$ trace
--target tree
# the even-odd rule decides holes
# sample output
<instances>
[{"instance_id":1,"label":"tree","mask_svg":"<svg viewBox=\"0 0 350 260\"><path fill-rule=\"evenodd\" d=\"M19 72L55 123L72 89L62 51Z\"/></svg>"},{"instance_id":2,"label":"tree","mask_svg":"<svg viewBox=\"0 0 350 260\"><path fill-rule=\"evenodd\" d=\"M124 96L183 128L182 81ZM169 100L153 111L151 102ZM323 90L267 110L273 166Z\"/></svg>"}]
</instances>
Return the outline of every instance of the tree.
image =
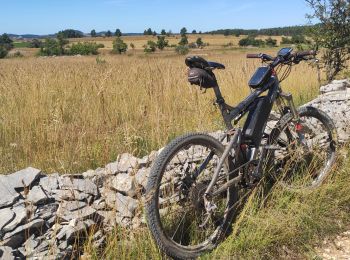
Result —
<instances>
[{"instance_id":1,"label":"tree","mask_svg":"<svg viewBox=\"0 0 350 260\"><path fill-rule=\"evenodd\" d=\"M198 48L202 48L204 45L203 40L202 42L202 38L198 37L200 38L197 38L196 43L198 47Z\"/></svg>"},{"instance_id":2,"label":"tree","mask_svg":"<svg viewBox=\"0 0 350 260\"><path fill-rule=\"evenodd\" d=\"M319 23L311 28L311 32L310 34L314 42L316 51L317 49L324 48L321 61L321 65L325 68L327 80L332 81L338 73L347 68L347 63L350 58L350 0L306 0L314 12L308 16L310 19L315 20L316 19Z\"/></svg>"},{"instance_id":3,"label":"tree","mask_svg":"<svg viewBox=\"0 0 350 260\"><path fill-rule=\"evenodd\" d=\"M270 37L266 39L265 42L267 46L273 47L277 46L277 40L273 39Z\"/></svg>"},{"instance_id":4,"label":"tree","mask_svg":"<svg viewBox=\"0 0 350 260\"><path fill-rule=\"evenodd\" d=\"M144 31L144 35L153 35L153 32L151 28L148 28L148 29Z\"/></svg>"},{"instance_id":5,"label":"tree","mask_svg":"<svg viewBox=\"0 0 350 260\"><path fill-rule=\"evenodd\" d=\"M63 36L60 36L60 40L58 39L47 38L43 44L39 52L39 55L42 56L59 56L64 55L64 48L65 42L62 37Z\"/></svg>"},{"instance_id":6,"label":"tree","mask_svg":"<svg viewBox=\"0 0 350 260\"><path fill-rule=\"evenodd\" d=\"M169 30L166 35L168 36L166 37L169 37L173 35L172 31L170 30Z\"/></svg>"},{"instance_id":7,"label":"tree","mask_svg":"<svg viewBox=\"0 0 350 260\"><path fill-rule=\"evenodd\" d=\"M43 44L40 40L37 39L33 39L29 44L29 48L41 48Z\"/></svg>"},{"instance_id":8,"label":"tree","mask_svg":"<svg viewBox=\"0 0 350 260\"><path fill-rule=\"evenodd\" d=\"M91 29L91 34L90 32L91 37L96 37L97 35L96 31L95 30L94 28L92 31Z\"/></svg>"},{"instance_id":9,"label":"tree","mask_svg":"<svg viewBox=\"0 0 350 260\"><path fill-rule=\"evenodd\" d=\"M162 29L161 31L161 35L166 35L167 34L165 30L166 29Z\"/></svg>"},{"instance_id":10,"label":"tree","mask_svg":"<svg viewBox=\"0 0 350 260\"><path fill-rule=\"evenodd\" d=\"M153 41L149 40L145 46L144 47L144 52L148 53L155 52L157 47L157 43Z\"/></svg>"},{"instance_id":11,"label":"tree","mask_svg":"<svg viewBox=\"0 0 350 260\"><path fill-rule=\"evenodd\" d=\"M168 42L169 41L165 40L165 36L158 36L157 47L158 49L162 50L166 47L168 46Z\"/></svg>"},{"instance_id":12,"label":"tree","mask_svg":"<svg viewBox=\"0 0 350 260\"><path fill-rule=\"evenodd\" d=\"M184 46L188 44L188 38L186 34L185 34L181 36L181 39L179 43L180 46Z\"/></svg>"},{"instance_id":13,"label":"tree","mask_svg":"<svg viewBox=\"0 0 350 260\"><path fill-rule=\"evenodd\" d=\"M112 33L109 29L105 34L106 37L111 37L112 35Z\"/></svg>"},{"instance_id":14,"label":"tree","mask_svg":"<svg viewBox=\"0 0 350 260\"><path fill-rule=\"evenodd\" d=\"M224 36L229 36L231 34L230 29L229 31L228 29L224 31Z\"/></svg>"},{"instance_id":15,"label":"tree","mask_svg":"<svg viewBox=\"0 0 350 260\"><path fill-rule=\"evenodd\" d=\"M194 30L193 29L192 34L197 34L197 32L198 31Z\"/></svg>"},{"instance_id":16,"label":"tree","mask_svg":"<svg viewBox=\"0 0 350 260\"><path fill-rule=\"evenodd\" d=\"M71 29L65 29L67 30L60 31L57 33L57 37L61 36L63 38L82 38L84 36L83 32L77 30Z\"/></svg>"},{"instance_id":17,"label":"tree","mask_svg":"<svg viewBox=\"0 0 350 260\"><path fill-rule=\"evenodd\" d=\"M11 38L6 34L2 34L0 37L0 59L5 58L10 50L14 48L13 42Z\"/></svg>"},{"instance_id":18,"label":"tree","mask_svg":"<svg viewBox=\"0 0 350 260\"><path fill-rule=\"evenodd\" d=\"M184 26L180 31L180 35L182 36L187 34L187 30Z\"/></svg>"},{"instance_id":19,"label":"tree","mask_svg":"<svg viewBox=\"0 0 350 260\"><path fill-rule=\"evenodd\" d=\"M116 29L115 34L116 37L121 37L122 35L122 33L120 29Z\"/></svg>"},{"instance_id":20,"label":"tree","mask_svg":"<svg viewBox=\"0 0 350 260\"><path fill-rule=\"evenodd\" d=\"M135 49L135 45L132 43L130 43L130 47L134 50Z\"/></svg>"},{"instance_id":21,"label":"tree","mask_svg":"<svg viewBox=\"0 0 350 260\"><path fill-rule=\"evenodd\" d=\"M119 54L125 53L127 51L128 47L129 46L125 43L124 42L120 37L117 37L113 42L113 48L112 53Z\"/></svg>"},{"instance_id":22,"label":"tree","mask_svg":"<svg viewBox=\"0 0 350 260\"><path fill-rule=\"evenodd\" d=\"M157 32L155 31L154 30L152 34L154 37L157 36Z\"/></svg>"},{"instance_id":23,"label":"tree","mask_svg":"<svg viewBox=\"0 0 350 260\"><path fill-rule=\"evenodd\" d=\"M98 53L98 49L102 46L94 42L87 42L81 43L83 42L77 42L79 43L72 44L68 50L67 49L66 54L71 55L97 55Z\"/></svg>"}]
</instances>

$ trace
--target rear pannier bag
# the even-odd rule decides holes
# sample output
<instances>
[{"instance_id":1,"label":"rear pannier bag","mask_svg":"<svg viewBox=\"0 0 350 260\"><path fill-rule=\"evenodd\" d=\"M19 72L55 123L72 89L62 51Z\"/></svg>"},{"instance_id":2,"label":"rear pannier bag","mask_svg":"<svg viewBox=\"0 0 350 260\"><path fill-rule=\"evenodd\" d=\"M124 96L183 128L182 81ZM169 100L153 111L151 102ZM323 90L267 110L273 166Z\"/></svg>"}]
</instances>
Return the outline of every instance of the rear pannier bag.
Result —
<instances>
[{"instance_id":1,"label":"rear pannier bag","mask_svg":"<svg viewBox=\"0 0 350 260\"><path fill-rule=\"evenodd\" d=\"M271 69L268 67L259 67L254 74L250 80L248 84L251 88L256 89L262 87L263 84L271 77L272 73Z\"/></svg>"},{"instance_id":2,"label":"rear pannier bag","mask_svg":"<svg viewBox=\"0 0 350 260\"><path fill-rule=\"evenodd\" d=\"M215 77L213 73L203 69L197 68L190 68L188 72L188 81L193 85L197 85L201 87L202 88L211 88L217 86L217 82Z\"/></svg>"}]
</instances>

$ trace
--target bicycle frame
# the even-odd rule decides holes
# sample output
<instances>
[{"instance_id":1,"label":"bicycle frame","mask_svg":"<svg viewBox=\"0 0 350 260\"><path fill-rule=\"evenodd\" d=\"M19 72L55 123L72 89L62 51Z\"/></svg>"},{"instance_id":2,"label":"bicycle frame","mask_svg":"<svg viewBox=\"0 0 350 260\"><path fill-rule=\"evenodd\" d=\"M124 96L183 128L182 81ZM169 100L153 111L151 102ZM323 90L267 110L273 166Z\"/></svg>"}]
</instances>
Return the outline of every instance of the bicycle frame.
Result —
<instances>
[{"instance_id":1,"label":"bicycle frame","mask_svg":"<svg viewBox=\"0 0 350 260\"><path fill-rule=\"evenodd\" d=\"M293 101L292 95L290 94L283 93L280 87L279 81L276 75L273 75L265 85L251 93L248 97L235 107L232 107L226 104L224 99L218 86L214 87L214 91L217 99L216 102L218 104L226 126L228 130L227 137L233 136L232 137L229 143L226 147L212 178L212 179L205 192L204 197L205 207L208 212L212 211L214 205L211 205L210 198L219 194L226 190L230 187L237 184L243 179L241 174L229 181L213 193L212 190L218 179L222 166L232 150L238 157L242 140L242 129L239 128L235 129L232 123L237 124L248 111L254 103L254 101L267 91L268 91L267 96L272 104L276 102L280 107L281 103L280 98L285 98L295 119L299 119L298 113ZM239 166L228 174L231 174L239 170L244 166L251 161L255 159L257 151L259 147L255 147L255 153L250 160L242 165L237 165ZM262 161L266 155L267 149L263 149L262 155L259 161L258 170L262 167ZM266 121L263 131L266 129ZM221 140L222 142L226 136Z\"/></svg>"}]
</instances>

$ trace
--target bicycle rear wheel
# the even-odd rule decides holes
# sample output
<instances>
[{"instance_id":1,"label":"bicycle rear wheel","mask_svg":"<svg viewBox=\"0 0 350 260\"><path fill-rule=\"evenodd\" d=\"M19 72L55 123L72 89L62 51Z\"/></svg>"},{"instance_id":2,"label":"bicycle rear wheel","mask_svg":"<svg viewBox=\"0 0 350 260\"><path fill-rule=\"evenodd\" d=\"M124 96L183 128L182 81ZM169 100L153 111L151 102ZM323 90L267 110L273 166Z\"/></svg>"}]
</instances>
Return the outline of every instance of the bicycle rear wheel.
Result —
<instances>
[{"instance_id":1,"label":"bicycle rear wheel","mask_svg":"<svg viewBox=\"0 0 350 260\"><path fill-rule=\"evenodd\" d=\"M212 202L214 207L213 214L207 216L204 204L203 195L210 182L215 169L224 150L224 146L217 140L207 134L187 134L172 141L161 153L156 160L152 169L148 183L146 198L146 214L148 225L155 240L161 250L171 257L177 259L192 259L213 248L225 237L234 215L234 210L228 210L237 200L237 191L236 187L231 188L214 198ZM227 160L221 170L219 178L214 190L229 180L229 160Z\"/></svg>"}]
</instances>

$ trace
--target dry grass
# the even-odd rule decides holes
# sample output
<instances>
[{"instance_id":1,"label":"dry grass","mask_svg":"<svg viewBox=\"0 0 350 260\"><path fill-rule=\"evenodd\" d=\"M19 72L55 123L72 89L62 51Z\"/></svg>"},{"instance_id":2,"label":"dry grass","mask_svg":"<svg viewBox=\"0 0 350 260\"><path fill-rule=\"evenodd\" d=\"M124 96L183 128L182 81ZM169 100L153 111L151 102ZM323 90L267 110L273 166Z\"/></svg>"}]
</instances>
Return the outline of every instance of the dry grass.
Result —
<instances>
[{"instance_id":1,"label":"dry grass","mask_svg":"<svg viewBox=\"0 0 350 260\"><path fill-rule=\"evenodd\" d=\"M153 55L143 55L102 56L106 63L96 63L96 57L72 57L7 59L0 62L0 155L3 159L0 163L0 172L6 173L31 165L49 172L76 172L98 167L116 159L117 155L123 152L130 152L136 155L143 155L166 144L174 136L187 131L209 131L222 127L222 121L217 109L212 105L214 97L210 90L203 96L197 88L189 86L186 80L186 68L184 64L184 57L165 52ZM204 49L193 52L209 59L224 63L228 69L216 73L224 95L229 103L236 104L250 92L246 83L259 63L245 59L246 50L208 50ZM283 85L285 89L292 92L300 103L312 99L317 93L317 82L316 71L304 63L295 68L290 77ZM263 51L274 53L278 50L249 50L254 52Z\"/></svg>"}]
</instances>

